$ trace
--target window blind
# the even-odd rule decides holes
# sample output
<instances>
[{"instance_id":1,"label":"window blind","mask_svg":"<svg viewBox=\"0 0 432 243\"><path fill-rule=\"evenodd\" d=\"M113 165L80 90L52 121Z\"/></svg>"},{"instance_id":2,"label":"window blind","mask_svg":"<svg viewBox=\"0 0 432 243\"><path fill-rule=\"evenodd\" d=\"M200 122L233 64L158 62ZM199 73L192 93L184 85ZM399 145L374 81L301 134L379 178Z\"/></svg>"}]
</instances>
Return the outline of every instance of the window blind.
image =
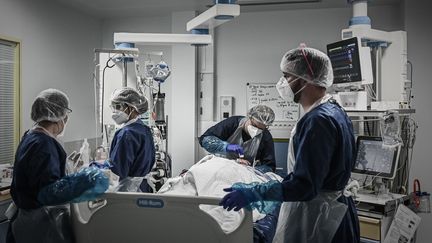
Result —
<instances>
[{"instance_id":1,"label":"window blind","mask_svg":"<svg viewBox=\"0 0 432 243\"><path fill-rule=\"evenodd\" d=\"M14 115L14 110L15 106L14 102L15 98L14 95L15 75L15 44L6 42L0 41L0 163L12 163L14 159L14 135L15 127L20 124L15 124Z\"/></svg>"}]
</instances>

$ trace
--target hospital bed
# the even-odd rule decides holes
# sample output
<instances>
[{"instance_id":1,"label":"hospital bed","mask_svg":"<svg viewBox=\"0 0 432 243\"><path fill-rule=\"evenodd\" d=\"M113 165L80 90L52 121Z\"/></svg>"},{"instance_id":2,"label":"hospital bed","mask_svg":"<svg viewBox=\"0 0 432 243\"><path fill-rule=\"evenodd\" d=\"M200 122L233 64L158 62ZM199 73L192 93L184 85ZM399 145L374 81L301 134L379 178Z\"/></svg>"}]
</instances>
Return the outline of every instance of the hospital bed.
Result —
<instances>
[{"instance_id":1,"label":"hospital bed","mask_svg":"<svg viewBox=\"0 0 432 243\"><path fill-rule=\"evenodd\" d=\"M244 216L243 220L237 229L228 234L224 233L218 223L208 214L200 209L199 205L218 205L220 198L210 197L183 196L141 193L116 193L105 193L102 200L97 201L80 203L71 205L71 213L76 243L104 243L111 242L115 243L170 242L205 242L210 243L215 242L253 242L252 212L243 209Z\"/></svg>"}]
</instances>

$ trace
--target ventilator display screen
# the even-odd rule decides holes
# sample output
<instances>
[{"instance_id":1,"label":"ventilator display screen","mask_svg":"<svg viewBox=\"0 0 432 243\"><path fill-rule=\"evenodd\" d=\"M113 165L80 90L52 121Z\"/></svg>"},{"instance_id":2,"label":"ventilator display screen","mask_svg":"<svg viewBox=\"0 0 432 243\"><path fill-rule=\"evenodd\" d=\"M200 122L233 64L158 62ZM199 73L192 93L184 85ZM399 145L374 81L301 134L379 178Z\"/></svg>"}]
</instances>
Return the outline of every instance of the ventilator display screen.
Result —
<instances>
[{"instance_id":1,"label":"ventilator display screen","mask_svg":"<svg viewBox=\"0 0 432 243\"><path fill-rule=\"evenodd\" d=\"M274 143L275 156L276 162L276 174L280 175L281 177L285 177L287 174L287 162L288 154L289 140L287 139L273 139Z\"/></svg>"},{"instance_id":2,"label":"ventilator display screen","mask_svg":"<svg viewBox=\"0 0 432 243\"><path fill-rule=\"evenodd\" d=\"M397 158L399 147L389 147L384 145L380 137L366 137L360 136L357 140L357 153L355 165L353 172L373 175L381 177L390 178L394 177L395 170L397 163Z\"/></svg>"},{"instance_id":3,"label":"ventilator display screen","mask_svg":"<svg viewBox=\"0 0 432 243\"><path fill-rule=\"evenodd\" d=\"M327 53L331 61L334 77L334 84L341 84L354 82L358 82L362 81L359 52L358 42L356 37L352 38L333 43L327 45Z\"/></svg>"}]
</instances>

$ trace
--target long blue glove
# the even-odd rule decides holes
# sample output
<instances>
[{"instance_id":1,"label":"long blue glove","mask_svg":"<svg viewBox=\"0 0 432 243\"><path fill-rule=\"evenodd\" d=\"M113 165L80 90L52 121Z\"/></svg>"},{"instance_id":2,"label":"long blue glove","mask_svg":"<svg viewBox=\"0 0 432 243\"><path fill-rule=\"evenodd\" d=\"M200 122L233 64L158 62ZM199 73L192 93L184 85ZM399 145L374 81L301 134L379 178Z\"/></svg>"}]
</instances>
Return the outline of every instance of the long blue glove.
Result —
<instances>
[{"instance_id":1,"label":"long blue glove","mask_svg":"<svg viewBox=\"0 0 432 243\"><path fill-rule=\"evenodd\" d=\"M242 192L239 190L235 190L231 187L232 188L228 188L222 189L226 192L230 192L229 193L225 195L219 204L221 206L229 211L234 210L234 211L238 211L243 208L248 206L251 202L249 199L253 199L255 198L250 198L244 195L244 193L246 194L250 194L252 195L249 189Z\"/></svg>"},{"instance_id":2,"label":"long blue glove","mask_svg":"<svg viewBox=\"0 0 432 243\"><path fill-rule=\"evenodd\" d=\"M244 155L244 151L243 149L240 145L236 144L228 144L226 147L226 152L230 152L235 153L239 155Z\"/></svg>"},{"instance_id":3,"label":"long blue glove","mask_svg":"<svg viewBox=\"0 0 432 243\"><path fill-rule=\"evenodd\" d=\"M226 148L228 145L228 143L224 141L223 141L217 137L213 136L207 136L203 138L202 143L202 147L211 153L224 153L226 152Z\"/></svg>"},{"instance_id":4,"label":"long blue glove","mask_svg":"<svg viewBox=\"0 0 432 243\"><path fill-rule=\"evenodd\" d=\"M76 173L68 175L57 181L43 188L38 195L38 201L43 205L56 205L66 203L71 201L76 202L95 199L107 190L109 185L109 179L102 171L95 167L89 167L83 169Z\"/></svg>"},{"instance_id":5,"label":"long blue glove","mask_svg":"<svg viewBox=\"0 0 432 243\"><path fill-rule=\"evenodd\" d=\"M241 208L245 208L249 210L256 209L261 213L267 214L272 212L283 200L283 195L282 184L278 181L272 180L265 183L256 183L256 182L248 184L244 183L236 183L230 188L225 188L224 191L229 192L221 201L219 204L229 211L233 209L236 211L240 210Z\"/></svg>"}]
</instances>

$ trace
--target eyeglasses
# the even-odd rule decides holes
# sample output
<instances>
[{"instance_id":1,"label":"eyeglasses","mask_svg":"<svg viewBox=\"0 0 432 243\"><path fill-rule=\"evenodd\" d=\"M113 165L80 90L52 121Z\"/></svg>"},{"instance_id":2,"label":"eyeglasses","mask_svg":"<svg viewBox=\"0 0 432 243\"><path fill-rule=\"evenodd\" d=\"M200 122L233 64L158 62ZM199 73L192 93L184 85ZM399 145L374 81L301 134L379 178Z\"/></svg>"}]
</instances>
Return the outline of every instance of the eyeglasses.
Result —
<instances>
[{"instance_id":1,"label":"eyeglasses","mask_svg":"<svg viewBox=\"0 0 432 243\"><path fill-rule=\"evenodd\" d=\"M122 111L126 109L128 107L123 104L119 103L111 103L111 105L109 107L111 108L112 112L117 111Z\"/></svg>"}]
</instances>

